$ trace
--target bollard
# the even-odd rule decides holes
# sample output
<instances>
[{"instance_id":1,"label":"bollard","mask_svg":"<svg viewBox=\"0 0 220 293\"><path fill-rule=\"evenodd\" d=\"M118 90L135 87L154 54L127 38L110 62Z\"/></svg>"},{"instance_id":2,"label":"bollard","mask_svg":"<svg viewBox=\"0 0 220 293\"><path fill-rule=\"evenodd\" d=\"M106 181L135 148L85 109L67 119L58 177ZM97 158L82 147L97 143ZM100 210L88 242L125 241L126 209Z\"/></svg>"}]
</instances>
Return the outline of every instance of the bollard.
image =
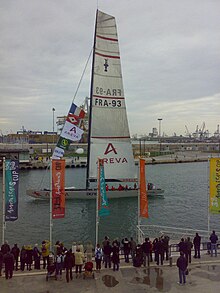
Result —
<instances>
[{"instance_id":1,"label":"bollard","mask_svg":"<svg viewBox=\"0 0 220 293\"><path fill-rule=\"evenodd\" d=\"M169 259L169 266L172 267L172 256L170 256Z\"/></svg>"}]
</instances>

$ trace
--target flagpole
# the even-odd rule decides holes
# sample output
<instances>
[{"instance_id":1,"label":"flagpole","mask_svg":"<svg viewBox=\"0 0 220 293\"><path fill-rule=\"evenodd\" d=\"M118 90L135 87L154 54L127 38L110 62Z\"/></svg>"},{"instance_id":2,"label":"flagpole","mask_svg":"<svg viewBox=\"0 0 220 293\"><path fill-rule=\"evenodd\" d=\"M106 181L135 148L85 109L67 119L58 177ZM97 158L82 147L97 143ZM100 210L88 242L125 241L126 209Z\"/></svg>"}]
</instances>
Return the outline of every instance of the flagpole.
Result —
<instances>
[{"instance_id":1,"label":"flagpole","mask_svg":"<svg viewBox=\"0 0 220 293\"><path fill-rule=\"evenodd\" d=\"M208 175L209 173L209 178L207 186L208 186L207 193L207 199L208 203L207 201L208 211L208 233L207 237L209 238L210 224L210 160L209 158L208 171L209 169Z\"/></svg>"},{"instance_id":2,"label":"flagpole","mask_svg":"<svg viewBox=\"0 0 220 293\"><path fill-rule=\"evenodd\" d=\"M98 244L98 240L99 224L99 200L100 184L100 180L99 182L100 174L100 161L98 157L98 161L97 176L97 189L96 204L96 245Z\"/></svg>"},{"instance_id":3,"label":"flagpole","mask_svg":"<svg viewBox=\"0 0 220 293\"><path fill-rule=\"evenodd\" d=\"M3 213L2 216L3 214L2 223L2 244L4 244L5 238L6 223L5 218L5 157L3 157L3 183L2 187L3 185L2 194L2 209Z\"/></svg>"},{"instance_id":4,"label":"flagpole","mask_svg":"<svg viewBox=\"0 0 220 293\"><path fill-rule=\"evenodd\" d=\"M139 169L138 176L138 236L137 234L138 238L138 243L139 245L141 240L140 233L140 225L141 221L140 214L140 159L141 159L139 156L139 166L138 171Z\"/></svg>"},{"instance_id":5,"label":"flagpole","mask_svg":"<svg viewBox=\"0 0 220 293\"><path fill-rule=\"evenodd\" d=\"M53 226L52 213L52 157L50 160L50 209L49 213L50 217L50 251L52 251L52 230Z\"/></svg>"}]
</instances>

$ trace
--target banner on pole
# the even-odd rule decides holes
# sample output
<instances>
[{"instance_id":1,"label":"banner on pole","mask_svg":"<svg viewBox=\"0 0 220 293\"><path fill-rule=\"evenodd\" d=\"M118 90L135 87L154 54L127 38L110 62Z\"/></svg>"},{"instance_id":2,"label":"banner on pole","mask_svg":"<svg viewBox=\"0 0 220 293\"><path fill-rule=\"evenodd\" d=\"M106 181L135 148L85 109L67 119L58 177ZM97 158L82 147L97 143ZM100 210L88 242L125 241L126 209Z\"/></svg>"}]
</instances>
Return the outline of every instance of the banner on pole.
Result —
<instances>
[{"instance_id":1,"label":"banner on pole","mask_svg":"<svg viewBox=\"0 0 220 293\"><path fill-rule=\"evenodd\" d=\"M146 186L145 169L145 160L140 158L139 162L140 166L140 173L139 177L140 183L139 181L140 195L139 199L140 201L140 216L144 218L148 218L148 202Z\"/></svg>"},{"instance_id":2,"label":"banner on pole","mask_svg":"<svg viewBox=\"0 0 220 293\"><path fill-rule=\"evenodd\" d=\"M106 187L104 169L104 162L102 159L98 159L99 168L98 173L98 202L99 212L99 216L106 216L110 214L109 208L108 201L106 193Z\"/></svg>"},{"instance_id":3,"label":"banner on pole","mask_svg":"<svg viewBox=\"0 0 220 293\"><path fill-rule=\"evenodd\" d=\"M220 158L211 158L210 161L210 193L209 208L211 213L215 214L219 214L220 212Z\"/></svg>"},{"instance_id":4,"label":"banner on pole","mask_svg":"<svg viewBox=\"0 0 220 293\"><path fill-rule=\"evenodd\" d=\"M18 196L19 176L19 161L17 160L8 160L8 158L5 162L5 221L14 221L18 219Z\"/></svg>"},{"instance_id":5,"label":"banner on pole","mask_svg":"<svg viewBox=\"0 0 220 293\"><path fill-rule=\"evenodd\" d=\"M65 216L65 160L52 160L52 219L64 218Z\"/></svg>"}]
</instances>

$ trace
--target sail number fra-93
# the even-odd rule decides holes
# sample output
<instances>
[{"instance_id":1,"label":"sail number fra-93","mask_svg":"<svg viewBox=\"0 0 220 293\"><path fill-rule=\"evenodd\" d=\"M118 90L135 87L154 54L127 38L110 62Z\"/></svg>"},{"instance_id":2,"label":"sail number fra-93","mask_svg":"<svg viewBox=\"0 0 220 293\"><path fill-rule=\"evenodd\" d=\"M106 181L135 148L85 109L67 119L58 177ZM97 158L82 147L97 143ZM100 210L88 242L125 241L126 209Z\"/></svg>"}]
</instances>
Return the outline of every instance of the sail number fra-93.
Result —
<instances>
[{"instance_id":1,"label":"sail number fra-93","mask_svg":"<svg viewBox=\"0 0 220 293\"><path fill-rule=\"evenodd\" d=\"M104 107L124 107L124 99L118 97L122 96L122 92L121 89L106 89L106 90L100 87L96 87L95 91L95 95L104 95L105 97L95 97L93 101L95 106ZM118 98L113 98L114 96ZM108 96L110 97L107 98L107 95Z\"/></svg>"}]
</instances>

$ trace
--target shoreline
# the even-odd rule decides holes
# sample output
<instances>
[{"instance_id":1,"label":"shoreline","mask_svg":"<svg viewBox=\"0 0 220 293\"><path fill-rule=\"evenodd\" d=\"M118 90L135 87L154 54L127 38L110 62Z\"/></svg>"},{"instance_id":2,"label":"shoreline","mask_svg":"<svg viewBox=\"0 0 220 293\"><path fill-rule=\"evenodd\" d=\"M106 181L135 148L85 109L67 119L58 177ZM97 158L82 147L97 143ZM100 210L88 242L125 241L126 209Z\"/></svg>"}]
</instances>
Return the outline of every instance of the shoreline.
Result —
<instances>
[{"instance_id":1,"label":"shoreline","mask_svg":"<svg viewBox=\"0 0 220 293\"><path fill-rule=\"evenodd\" d=\"M146 157L145 160L145 165L166 164L187 163L203 162L207 162L211 157L219 157L219 154L211 153L205 153L197 151L193 151L195 152L176 152L175 154L167 155L163 155L152 157ZM29 165L24 165L20 164L20 169L23 170L32 170L47 169L49 165L49 161L47 160L32 160ZM87 161L85 157L73 158L64 157L64 158L66 162L66 168L86 168L87 166ZM135 165L139 165L138 164L139 159L137 158L133 161L135 161Z\"/></svg>"}]
</instances>

